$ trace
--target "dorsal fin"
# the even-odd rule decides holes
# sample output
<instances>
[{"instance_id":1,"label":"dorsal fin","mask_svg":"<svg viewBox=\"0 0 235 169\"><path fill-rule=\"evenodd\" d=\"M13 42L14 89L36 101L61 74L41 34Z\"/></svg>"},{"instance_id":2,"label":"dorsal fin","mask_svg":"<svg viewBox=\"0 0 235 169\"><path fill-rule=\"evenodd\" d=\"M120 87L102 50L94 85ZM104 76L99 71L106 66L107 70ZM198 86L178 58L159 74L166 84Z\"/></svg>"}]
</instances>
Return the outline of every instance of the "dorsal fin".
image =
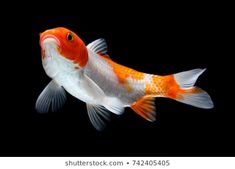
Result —
<instances>
[{"instance_id":1,"label":"dorsal fin","mask_svg":"<svg viewBox=\"0 0 235 169\"><path fill-rule=\"evenodd\" d=\"M156 98L149 96L145 96L141 98L131 105L131 108L138 114L142 117L149 121L155 121L156 112L155 111L155 106L154 99Z\"/></svg>"},{"instance_id":2,"label":"dorsal fin","mask_svg":"<svg viewBox=\"0 0 235 169\"><path fill-rule=\"evenodd\" d=\"M88 44L87 47L88 48L94 52L103 56L109 57L107 53L107 44L105 40L106 39L101 38L99 39L98 39Z\"/></svg>"}]
</instances>

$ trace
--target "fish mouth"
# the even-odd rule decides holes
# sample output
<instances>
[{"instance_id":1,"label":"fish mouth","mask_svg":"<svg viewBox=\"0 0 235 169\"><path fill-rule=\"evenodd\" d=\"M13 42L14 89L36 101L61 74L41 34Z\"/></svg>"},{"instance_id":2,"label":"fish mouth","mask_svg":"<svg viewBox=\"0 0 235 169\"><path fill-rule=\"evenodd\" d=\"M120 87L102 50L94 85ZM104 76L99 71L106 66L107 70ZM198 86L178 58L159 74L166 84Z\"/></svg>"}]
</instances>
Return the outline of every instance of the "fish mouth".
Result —
<instances>
[{"instance_id":1,"label":"fish mouth","mask_svg":"<svg viewBox=\"0 0 235 169\"><path fill-rule=\"evenodd\" d=\"M60 45L60 41L59 40L55 35L49 34L44 35L43 32L40 36L40 45L42 49L43 47L43 42L46 40L53 39L59 47Z\"/></svg>"},{"instance_id":2,"label":"fish mouth","mask_svg":"<svg viewBox=\"0 0 235 169\"><path fill-rule=\"evenodd\" d=\"M46 57L51 58L52 56L51 52L48 51L51 51L53 49L57 49L58 52L60 52L60 42L58 38L54 35L53 34L49 34L41 33L40 35L40 39L41 53L42 59L45 59ZM47 56L46 54L47 52Z\"/></svg>"}]
</instances>

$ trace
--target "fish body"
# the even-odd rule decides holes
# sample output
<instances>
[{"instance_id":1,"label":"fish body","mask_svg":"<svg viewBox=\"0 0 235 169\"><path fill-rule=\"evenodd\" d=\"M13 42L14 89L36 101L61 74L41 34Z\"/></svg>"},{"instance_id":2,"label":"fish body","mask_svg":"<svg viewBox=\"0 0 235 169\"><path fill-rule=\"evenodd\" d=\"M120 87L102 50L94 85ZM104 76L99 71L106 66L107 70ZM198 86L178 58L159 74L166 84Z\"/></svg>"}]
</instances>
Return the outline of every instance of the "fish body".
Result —
<instances>
[{"instance_id":1,"label":"fish body","mask_svg":"<svg viewBox=\"0 0 235 169\"><path fill-rule=\"evenodd\" d=\"M46 73L52 80L39 96L36 103L36 110L39 112L48 112L51 106L52 111L57 111L63 105L66 100L66 91L76 98L86 103L89 117L94 127L98 130L104 129L105 125L105 121L110 119L110 112L119 115L123 113L125 107L130 107L138 114L147 120L151 121L155 121L155 110L154 99L157 97L163 97L170 98L200 108L213 108L213 103L210 97L206 92L199 88L194 86L197 79L206 69L195 69L170 75L162 76L151 74L143 73L119 64L113 61L107 54L107 45L104 39L98 39L86 46L82 40L73 32L65 28L60 27L48 30L40 34L40 42L42 57L42 64Z\"/></svg>"}]
</instances>

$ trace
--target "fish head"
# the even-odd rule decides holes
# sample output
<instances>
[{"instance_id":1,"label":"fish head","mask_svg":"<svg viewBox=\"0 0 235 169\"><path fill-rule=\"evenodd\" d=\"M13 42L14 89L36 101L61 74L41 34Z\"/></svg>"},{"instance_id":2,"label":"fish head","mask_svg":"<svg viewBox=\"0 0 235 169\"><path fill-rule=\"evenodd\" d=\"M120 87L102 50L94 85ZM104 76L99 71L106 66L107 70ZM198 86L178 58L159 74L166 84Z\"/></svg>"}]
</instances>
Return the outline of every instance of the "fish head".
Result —
<instances>
[{"instance_id":1,"label":"fish head","mask_svg":"<svg viewBox=\"0 0 235 169\"><path fill-rule=\"evenodd\" d=\"M42 33L40 33L40 43L42 55L42 60L46 58L46 57L59 56L63 57L68 60L73 62L78 65L79 69L85 66L88 60L88 54L86 46L82 40L72 31L68 29L61 27L57 27L59 28L55 28L47 30Z\"/></svg>"}]
</instances>

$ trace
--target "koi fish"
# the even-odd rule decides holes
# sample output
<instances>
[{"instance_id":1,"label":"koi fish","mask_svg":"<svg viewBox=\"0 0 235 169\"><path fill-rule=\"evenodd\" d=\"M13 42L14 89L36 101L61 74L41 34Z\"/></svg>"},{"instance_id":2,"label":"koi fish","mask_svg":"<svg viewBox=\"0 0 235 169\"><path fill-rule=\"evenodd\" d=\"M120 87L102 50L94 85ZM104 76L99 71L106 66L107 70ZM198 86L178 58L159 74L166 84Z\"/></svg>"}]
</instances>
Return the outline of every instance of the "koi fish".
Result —
<instances>
[{"instance_id":1,"label":"koi fish","mask_svg":"<svg viewBox=\"0 0 235 169\"><path fill-rule=\"evenodd\" d=\"M62 27L50 29L40 34L40 40L42 63L44 69L46 73L52 80L46 87L39 96L36 102L36 111L41 112L56 111L62 107L66 100L66 92L78 99L86 103L87 110L89 118L94 127L98 130L104 129L106 121L110 119L110 114L113 113L120 116L124 111L124 107L129 107L139 115L149 121L154 121L156 117L154 99L157 97L166 97L190 105L200 108L208 109L213 108L213 103L209 95L203 90L193 85L199 77L206 69L195 69L174 74L162 76L158 75L143 73L119 64L113 61L107 54L107 45L105 39L98 39L87 45L72 31Z\"/></svg>"}]
</instances>

